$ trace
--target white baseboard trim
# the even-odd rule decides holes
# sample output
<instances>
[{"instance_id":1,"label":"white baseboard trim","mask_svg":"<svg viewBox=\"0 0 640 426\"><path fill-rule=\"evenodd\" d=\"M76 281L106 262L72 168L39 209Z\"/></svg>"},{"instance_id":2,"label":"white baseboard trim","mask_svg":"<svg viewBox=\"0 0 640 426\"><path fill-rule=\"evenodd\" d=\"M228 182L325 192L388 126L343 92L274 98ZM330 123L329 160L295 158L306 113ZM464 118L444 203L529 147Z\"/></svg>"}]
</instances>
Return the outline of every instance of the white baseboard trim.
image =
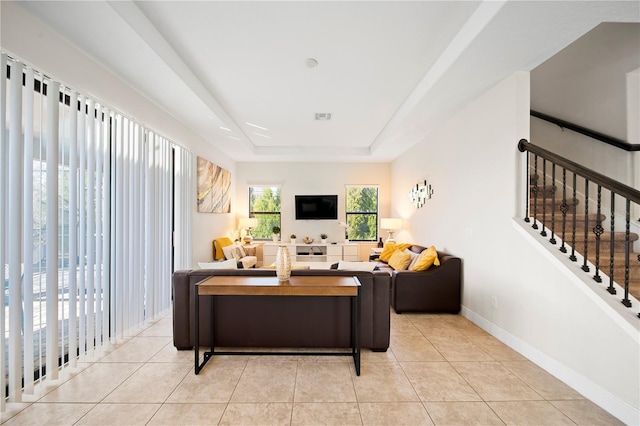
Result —
<instances>
[{"instance_id":1,"label":"white baseboard trim","mask_svg":"<svg viewBox=\"0 0 640 426\"><path fill-rule=\"evenodd\" d=\"M528 359L571 387L596 404L623 422L628 425L640 425L640 410L635 408L581 375L570 369L498 326L463 305L460 313L468 319Z\"/></svg>"}]
</instances>

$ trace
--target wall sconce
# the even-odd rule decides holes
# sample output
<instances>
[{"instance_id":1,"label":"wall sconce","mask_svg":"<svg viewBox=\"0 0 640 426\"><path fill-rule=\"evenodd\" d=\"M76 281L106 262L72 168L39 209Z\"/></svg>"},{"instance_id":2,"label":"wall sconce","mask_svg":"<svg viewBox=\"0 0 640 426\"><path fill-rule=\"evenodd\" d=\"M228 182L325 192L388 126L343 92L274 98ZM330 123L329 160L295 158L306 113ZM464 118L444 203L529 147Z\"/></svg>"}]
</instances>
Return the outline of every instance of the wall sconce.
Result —
<instances>
[{"instance_id":1,"label":"wall sconce","mask_svg":"<svg viewBox=\"0 0 640 426\"><path fill-rule=\"evenodd\" d=\"M238 227L242 229L246 229L246 234L243 240L246 245L250 244L253 238L251 234L251 228L257 226L258 222L257 218L240 218Z\"/></svg>"},{"instance_id":2,"label":"wall sconce","mask_svg":"<svg viewBox=\"0 0 640 426\"><path fill-rule=\"evenodd\" d=\"M410 190L409 197L416 208L423 207L427 199L430 199L434 191L432 190L431 185L427 183L426 179L419 182Z\"/></svg>"},{"instance_id":3,"label":"wall sconce","mask_svg":"<svg viewBox=\"0 0 640 426\"><path fill-rule=\"evenodd\" d=\"M393 234L395 230L401 229L402 223L402 219L392 218L381 218L380 225L381 228L387 230L388 232L387 242L396 242L393 238Z\"/></svg>"}]
</instances>

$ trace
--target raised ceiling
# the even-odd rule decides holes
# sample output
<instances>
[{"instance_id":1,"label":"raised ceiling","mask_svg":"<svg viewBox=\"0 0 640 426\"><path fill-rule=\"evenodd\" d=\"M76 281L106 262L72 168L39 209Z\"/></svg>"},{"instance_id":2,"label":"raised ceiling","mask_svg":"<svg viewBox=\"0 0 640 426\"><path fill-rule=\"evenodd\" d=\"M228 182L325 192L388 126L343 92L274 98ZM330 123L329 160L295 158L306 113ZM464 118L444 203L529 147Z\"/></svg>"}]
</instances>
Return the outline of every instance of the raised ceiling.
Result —
<instances>
[{"instance_id":1,"label":"raised ceiling","mask_svg":"<svg viewBox=\"0 0 640 426\"><path fill-rule=\"evenodd\" d=\"M514 71L531 69L603 21L640 22L639 2L416 1L296 2L141 1L67 1L19 2L73 44L236 161L390 161L414 145L453 112ZM331 120L315 120L316 113L331 113ZM316 67L309 67L308 58L317 60Z\"/></svg>"}]
</instances>

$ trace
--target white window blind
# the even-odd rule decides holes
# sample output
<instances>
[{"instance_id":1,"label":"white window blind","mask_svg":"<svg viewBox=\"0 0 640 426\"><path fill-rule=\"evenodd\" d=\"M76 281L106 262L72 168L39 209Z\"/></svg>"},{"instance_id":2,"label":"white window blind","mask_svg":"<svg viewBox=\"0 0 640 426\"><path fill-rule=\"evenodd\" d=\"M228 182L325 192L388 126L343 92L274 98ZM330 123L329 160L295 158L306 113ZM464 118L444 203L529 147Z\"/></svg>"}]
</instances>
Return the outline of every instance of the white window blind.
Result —
<instances>
[{"instance_id":1,"label":"white window blind","mask_svg":"<svg viewBox=\"0 0 640 426\"><path fill-rule=\"evenodd\" d=\"M4 308L0 313L0 344L3 349L0 354L0 409L4 410L5 402L21 402L23 393L31 394L40 380L57 380L60 369L76 367L78 359L92 357L112 343L134 331L170 306L173 242L176 267L190 267L191 210L195 199L193 184L193 155L127 117L1 53L0 61L0 262L5 290L1 296ZM175 204L176 221L171 219Z\"/></svg>"}]
</instances>

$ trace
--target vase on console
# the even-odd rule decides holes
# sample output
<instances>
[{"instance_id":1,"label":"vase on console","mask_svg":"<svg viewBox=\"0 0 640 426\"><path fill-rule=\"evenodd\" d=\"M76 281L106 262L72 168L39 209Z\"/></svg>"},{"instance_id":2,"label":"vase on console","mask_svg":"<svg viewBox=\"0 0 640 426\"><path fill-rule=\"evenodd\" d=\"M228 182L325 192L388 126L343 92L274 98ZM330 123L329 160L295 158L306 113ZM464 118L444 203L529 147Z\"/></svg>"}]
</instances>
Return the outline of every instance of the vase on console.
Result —
<instances>
[{"instance_id":1,"label":"vase on console","mask_svg":"<svg viewBox=\"0 0 640 426\"><path fill-rule=\"evenodd\" d=\"M276 275L279 281L288 281L290 277L291 273L291 259L289 251L286 246L279 246L276 256L276 262L275 260L276 268Z\"/></svg>"}]
</instances>

